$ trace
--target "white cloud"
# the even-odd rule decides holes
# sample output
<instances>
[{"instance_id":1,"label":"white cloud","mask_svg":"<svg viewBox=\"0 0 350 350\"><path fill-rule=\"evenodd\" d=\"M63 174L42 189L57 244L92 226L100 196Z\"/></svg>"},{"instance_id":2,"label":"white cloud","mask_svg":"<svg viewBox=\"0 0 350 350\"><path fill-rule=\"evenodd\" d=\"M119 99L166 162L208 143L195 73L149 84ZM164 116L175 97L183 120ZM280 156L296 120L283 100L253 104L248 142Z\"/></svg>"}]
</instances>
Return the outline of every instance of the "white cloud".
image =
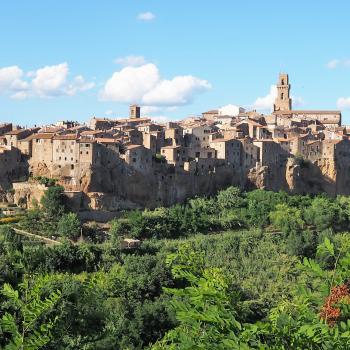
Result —
<instances>
[{"instance_id":1,"label":"white cloud","mask_svg":"<svg viewBox=\"0 0 350 350\"><path fill-rule=\"evenodd\" d=\"M5 67L0 69L0 93L9 94L11 98L18 99L24 99L28 97L37 97L44 98L67 95L68 96L72 96L81 91L84 91L90 89L94 86L94 83L86 82L81 75L77 76L71 80L68 79L69 71L68 64L66 62L56 65L42 67L35 71L30 71L25 74L18 66Z\"/></svg>"},{"instance_id":2,"label":"white cloud","mask_svg":"<svg viewBox=\"0 0 350 350\"><path fill-rule=\"evenodd\" d=\"M109 116L113 114L114 114L113 110L107 110L105 113L105 115Z\"/></svg>"},{"instance_id":3,"label":"white cloud","mask_svg":"<svg viewBox=\"0 0 350 350\"><path fill-rule=\"evenodd\" d=\"M61 63L61 64L50 66L46 66L37 70L32 81L32 85L34 93L41 97L46 97L58 95L61 95L65 87L68 73L68 63Z\"/></svg>"},{"instance_id":4,"label":"white cloud","mask_svg":"<svg viewBox=\"0 0 350 350\"><path fill-rule=\"evenodd\" d=\"M170 80L162 79L156 65L151 63L136 67L126 67L119 71L114 73L110 79L106 83L103 89L100 93L101 100L106 100L127 103L137 103L141 105L152 106L174 106L183 105L191 103L196 94L210 89L211 85L205 80L200 79L190 75L184 76L177 76Z\"/></svg>"},{"instance_id":5,"label":"white cloud","mask_svg":"<svg viewBox=\"0 0 350 350\"><path fill-rule=\"evenodd\" d=\"M0 68L0 93L4 93L9 91L11 92L16 91L23 90L28 88L28 83L22 80L23 72L18 66L10 66L8 67Z\"/></svg>"},{"instance_id":6,"label":"white cloud","mask_svg":"<svg viewBox=\"0 0 350 350\"><path fill-rule=\"evenodd\" d=\"M326 64L327 68L331 69L335 69L339 67L350 67L350 59L338 59L336 58L330 61Z\"/></svg>"},{"instance_id":7,"label":"white cloud","mask_svg":"<svg viewBox=\"0 0 350 350\"><path fill-rule=\"evenodd\" d=\"M161 107L153 106L142 106L141 109L141 114L144 115L148 115L156 113L161 111L162 109Z\"/></svg>"},{"instance_id":8,"label":"white cloud","mask_svg":"<svg viewBox=\"0 0 350 350\"><path fill-rule=\"evenodd\" d=\"M129 55L129 56L117 58L114 62L123 66L140 66L146 64L146 61L144 57L142 56Z\"/></svg>"},{"instance_id":9,"label":"white cloud","mask_svg":"<svg viewBox=\"0 0 350 350\"><path fill-rule=\"evenodd\" d=\"M170 117L164 115L161 115L157 116L153 116L152 115L151 120L158 123L166 123L170 121L171 120Z\"/></svg>"},{"instance_id":10,"label":"white cloud","mask_svg":"<svg viewBox=\"0 0 350 350\"><path fill-rule=\"evenodd\" d=\"M261 110L272 110L273 108L274 103L277 96L277 89L276 85L272 85L270 88L270 93L263 97L258 97L255 101L253 105L254 108Z\"/></svg>"},{"instance_id":11,"label":"white cloud","mask_svg":"<svg viewBox=\"0 0 350 350\"><path fill-rule=\"evenodd\" d=\"M219 111L219 115L237 116L239 114L239 110L240 110L239 106L233 105L234 104L229 104L224 106L220 108L219 107L218 113Z\"/></svg>"},{"instance_id":12,"label":"white cloud","mask_svg":"<svg viewBox=\"0 0 350 350\"><path fill-rule=\"evenodd\" d=\"M342 97L337 100L337 108L342 110L343 109L350 109L350 97L346 98Z\"/></svg>"},{"instance_id":13,"label":"white cloud","mask_svg":"<svg viewBox=\"0 0 350 350\"><path fill-rule=\"evenodd\" d=\"M154 64L148 64L138 67L126 67L119 71L114 73L110 79L106 83L103 90L100 95L102 100L107 100L128 103L141 103L143 96L149 91L155 87L160 80L158 69Z\"/></svg>"},{"instance_id":14,"label":"white cloud","mask_svg":"<svg viewBox=\"0 0 350 350\"><path fill-rule=\"evenodd\" d=\"M74 78L73 81L66 86L63 91L64 91L66 95L72 96L79 92L84 91L86 91L91 89L96 85L92 82L86 82L83 76L79 75Z\"/></svg>"},{"instance_id":15,"label":"white cloud","mask_svg":"<svg viewBox=\"0 0 350 350\"><path fill-rule=\"evenodd\" d=\"M153 21L151 20L155 19L155 15L151 12L146 12L138 14L137 18L140 20L145 21Z\"/></svg>"},{"instance_id":16,"label":"white cloud","mask_svg":"<svg viewBox=\"0 0 350 350\"><path fill-rule=\"evenodd\" d=\"M276 97L277 97L277 86L275 85L271 85L269 94L263 97L258 97L254 103L253 108L267 112L269 112L273 109ZM299 107L303 105L304 105L304 100L300 97L291 95L292 103L293 107Z\"/></svg>"},{"instance_id":17,"label":"white cloud","mask_svg":"<svg viewBox=\"0 0 350 350\"><path fill-rule=\"evenodd\" d=\"M144 95L142 101L149 105L159 105L170 106L185 105L191 103L195 94L208 90L212 87L207 81L188 75L186 76L178 76L170 80L163 80L158 82L158 84Z\"/></svg>"},{"instance_id":18,"label":"white cloud","mask_svg":"<svg viewBox=\"0 0 350 350\"><path fill-rule=\"evenodd\" d=\"M333 69L338 68L336 67L340 64L340 60L338 59L334 59L330 61L329 61L326 66L328 67L326 68Z\"/></svg>"}]
</instances>

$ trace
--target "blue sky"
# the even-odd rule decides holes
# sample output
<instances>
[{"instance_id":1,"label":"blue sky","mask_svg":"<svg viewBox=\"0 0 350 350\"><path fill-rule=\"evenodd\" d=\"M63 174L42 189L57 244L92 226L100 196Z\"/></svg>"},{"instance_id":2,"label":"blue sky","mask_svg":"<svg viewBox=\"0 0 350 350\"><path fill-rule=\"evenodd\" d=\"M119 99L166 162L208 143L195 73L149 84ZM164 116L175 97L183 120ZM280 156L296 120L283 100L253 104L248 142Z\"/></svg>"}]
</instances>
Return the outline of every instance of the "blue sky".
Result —
<instances>
[{"instance_id":1,"label":"blue sky","mask_svg":"<svg viewBox=\"0 0 350 350\"><path fill-rule=\"evenodd\" d=\"M92 1L40 1L5 1L0 2L0 121L11 121L25 125L49 123L64 119L87 121L92 115L125 117L130 101L148 105L146 111L152 116L178 119L210 109L230 104L267 109L271 101L270 90L280 71L289 73L297 109L342 109L345 123L350 124L350 40L349 1L273 1L243 1L223 0L213 1L185 0L169 1L164 0Z\"/></svg>"}]
</instances>

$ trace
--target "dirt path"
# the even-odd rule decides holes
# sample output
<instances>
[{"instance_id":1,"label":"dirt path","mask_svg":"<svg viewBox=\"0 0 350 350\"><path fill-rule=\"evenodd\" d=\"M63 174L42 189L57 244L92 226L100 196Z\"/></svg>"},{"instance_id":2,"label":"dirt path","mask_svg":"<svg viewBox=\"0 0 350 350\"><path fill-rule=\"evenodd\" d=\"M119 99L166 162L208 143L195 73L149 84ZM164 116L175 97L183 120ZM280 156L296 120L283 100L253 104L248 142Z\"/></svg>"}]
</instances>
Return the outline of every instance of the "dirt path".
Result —
<instances>
[{"instance_id":1,"label":"dirt path","mask_svg":"<svg viewBox=\"0 0 350 350\"><path fill-rule=\"evenodd\" d=\"M17 234L22 235L27 237L36 239L46 243L46 244L53 245L58 245L62 244L61 242L45 237L28 232L14 227L12 226L13 229Z\"/></svg>"}]
</instances>

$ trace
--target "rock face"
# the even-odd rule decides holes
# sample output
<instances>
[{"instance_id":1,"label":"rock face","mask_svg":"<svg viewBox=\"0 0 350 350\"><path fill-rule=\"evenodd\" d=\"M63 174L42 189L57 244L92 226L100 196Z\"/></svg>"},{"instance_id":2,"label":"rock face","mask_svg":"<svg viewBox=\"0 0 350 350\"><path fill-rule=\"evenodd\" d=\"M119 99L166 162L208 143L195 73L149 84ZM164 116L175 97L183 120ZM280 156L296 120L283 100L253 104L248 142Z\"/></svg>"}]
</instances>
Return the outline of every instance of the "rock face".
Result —
<instances>
[{"instance_id":1,"label":"rock face","mask_svg":"<svg viewBox=\"0 0 350 350\"><path fill-rule=\"evenodd\" d=\"M246 189L260 188L277 191L282 190L292 193L304 194L325 192L331 195L344 194L350 194L350 164L337 164L333 161L324 159L313 162L308 161L298 162L293 158L287 158L284 164L276 164L272 166L257 166L248 170L238 169L225 165L216 167L212 172L205 172L201 173L200 168L193 172L186 172L182 169L156 164L148 170L144 172L137 171L121 162L112 166L108 165L95 167L77 167L73 173L68 170L60 169L54 165L49 167L44 164L31 164L31 174L56 178L60 184L64 186L75 210L116 211L139 208L154 208L160 206L168 206L185 201L187 198L199 195L210 195L231 185ZM15 191L12 199L7 193L7 200L13 201L22 206L30 207L33 199L39 201L45 190L44 186L31 183L18 183L13 186Z\"/></svg>"},{"instance_id":2,"label":"rock face","mask_svg":"<svg viewBox=\"0 0 350 350\"><path fill-rule=\"evenodd\" d=\"M26 182L13 183L14 194L12 199L15 204L21 207L26 208L32 208L35 201L39 203L41 198L45 192L47 188L43 185L35 183Z\"/></svg>"}]
</instances>

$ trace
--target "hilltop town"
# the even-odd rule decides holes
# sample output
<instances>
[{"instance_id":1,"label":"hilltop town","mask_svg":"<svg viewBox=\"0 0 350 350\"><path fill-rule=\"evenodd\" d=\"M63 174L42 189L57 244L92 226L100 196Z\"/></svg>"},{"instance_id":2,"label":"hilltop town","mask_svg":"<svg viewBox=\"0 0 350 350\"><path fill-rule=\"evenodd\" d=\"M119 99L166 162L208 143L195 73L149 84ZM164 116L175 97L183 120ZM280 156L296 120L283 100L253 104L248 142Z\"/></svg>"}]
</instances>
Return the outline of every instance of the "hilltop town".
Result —
<instances>
[{"instance_id":1,"label":"hilltop town","mask_svg":"<svg viewBox=\"0 0 350 350\"><path fill-rule=\"evenodd\" d=\"M0 200L14 203L29 208L33 200L39 200L45 186L34 180L40 177L56 179L59 184L63 186L72 206L78 210L103 210L107 211L143 207L167 206L182 201L191 196L211 194L232 184L244 188L262 188L300 193L310 193L349 194L350 190L350 130L342 125L341 111L305 110L293 110L288 75L280 73L277 86L278 93L271 114L264 114L239 108L234 115L224 115L218 110L205 111L201 117L190 117L177 122L157 123L146 117L141 116L141 108L136 105L130 105L130 115L126 118L92 118L87 125L67 121L41 127L26 128L16 127L10 123L0 124Z\"/></svg>"}]
</instances>

